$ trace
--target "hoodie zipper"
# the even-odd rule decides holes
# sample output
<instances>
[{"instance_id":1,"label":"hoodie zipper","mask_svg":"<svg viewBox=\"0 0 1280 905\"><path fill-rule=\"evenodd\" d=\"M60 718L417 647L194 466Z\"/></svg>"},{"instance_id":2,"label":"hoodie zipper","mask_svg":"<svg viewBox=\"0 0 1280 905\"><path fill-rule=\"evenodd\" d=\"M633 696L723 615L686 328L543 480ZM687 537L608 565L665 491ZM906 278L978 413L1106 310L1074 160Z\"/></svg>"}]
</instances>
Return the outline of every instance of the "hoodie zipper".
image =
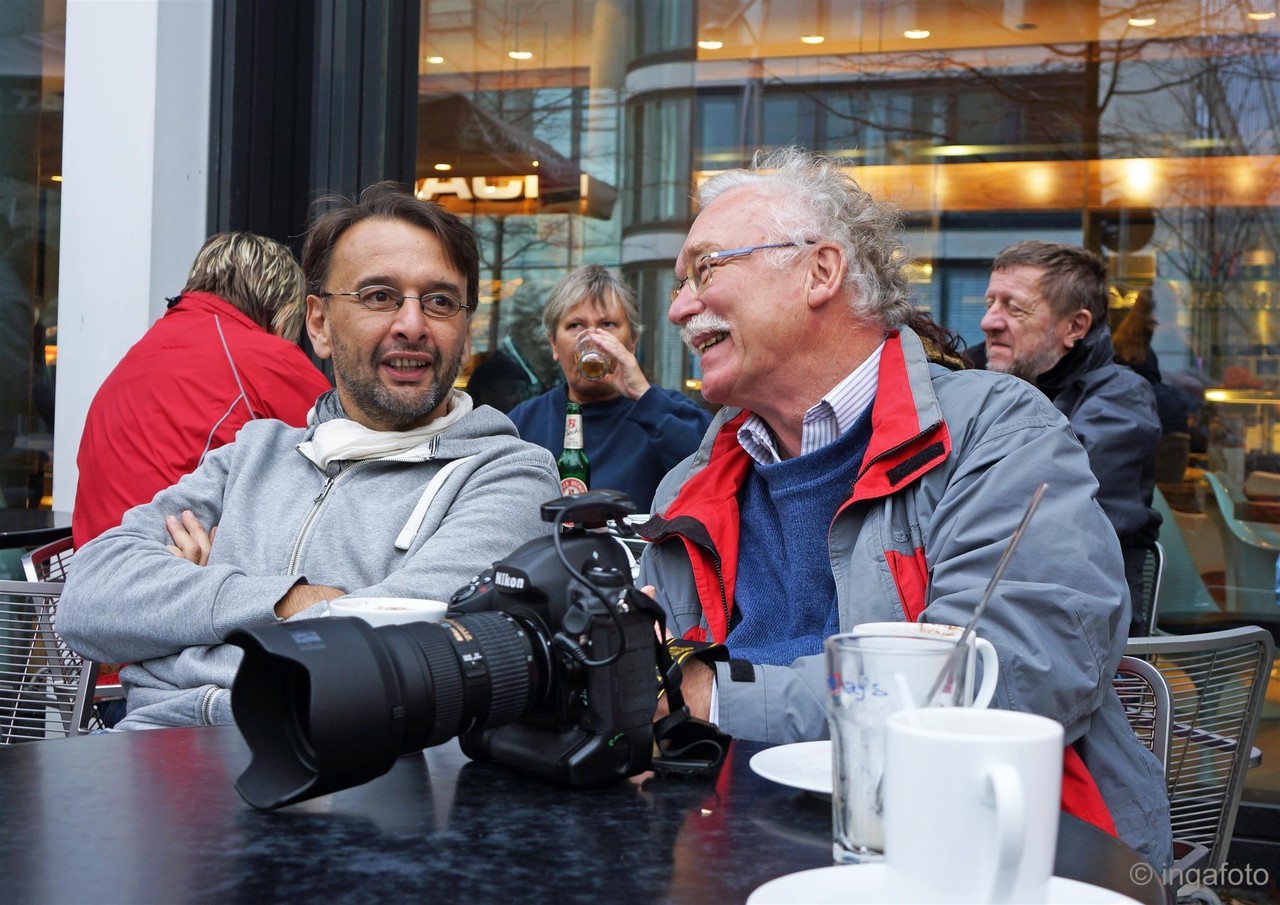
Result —
<instances>
[{"instance_id":1,"label":"hoodie zipper","mask_svg":"<svg viewBox=\"0 0 1280 905\"><path fill-rule=\"evenodd\" d=\"M214 699L221 689L215 686L207 689L202 699L200 708L202 725L213 725L213 717L212 712Z\"/></svg>"},{"instance_id":2,"label":"hoodie zipper","mask_svg":"<svg viewBox=\"0 0 1280 905\"><path fill-rule=\"evenodd\" d=\"M296 572L304 543L325 501L335 484L346 476L371 462L384 460L363 460L354 463L333 476L327 477L324 484L312 503L312 507L299 530L297 538L293 547L285 574L290 575Z\"/></svg>"}]
</instances>

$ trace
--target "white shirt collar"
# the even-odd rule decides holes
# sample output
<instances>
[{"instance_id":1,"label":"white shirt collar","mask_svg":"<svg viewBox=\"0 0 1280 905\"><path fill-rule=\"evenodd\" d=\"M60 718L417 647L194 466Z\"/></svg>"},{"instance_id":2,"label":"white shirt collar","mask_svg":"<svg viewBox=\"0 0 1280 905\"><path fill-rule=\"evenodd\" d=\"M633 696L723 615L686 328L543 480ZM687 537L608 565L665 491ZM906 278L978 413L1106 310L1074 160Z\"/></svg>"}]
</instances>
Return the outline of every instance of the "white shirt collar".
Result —
<instances>
[{"instance_id":1,"label":"white shirt collar","mask_svg":"<svg viewBox=\"0 0 1280 905\"><path fill-rule=\"evenodd\" d=\"M802 424L800 455L815 451L833 442L856 422L873 400L878 384L879 359L885 344L881 343L864 361L805 413ZM765 465L781 461L772 432L764 420L753 412L739 429L737 436L740 444L757 463Z\"/></svg>"}]
</instances>

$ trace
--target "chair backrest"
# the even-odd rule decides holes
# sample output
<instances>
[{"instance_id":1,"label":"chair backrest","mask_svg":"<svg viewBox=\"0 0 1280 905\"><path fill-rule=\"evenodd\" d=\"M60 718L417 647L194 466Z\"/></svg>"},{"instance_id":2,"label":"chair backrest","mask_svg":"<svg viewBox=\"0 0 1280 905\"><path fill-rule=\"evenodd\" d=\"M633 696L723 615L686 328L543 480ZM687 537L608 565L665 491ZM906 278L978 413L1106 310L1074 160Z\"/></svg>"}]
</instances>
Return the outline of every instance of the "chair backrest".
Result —
<instances>
[{"instance_id":1,"label":"chair backrest","mask_svg":"<svg viewBox=\"0 0 1280 905\"><path fill-rule=\"evenodd\" d=\"M29 581L44 582L65 581L66 569L74 553L74 544L72 538L68 537L35 548L21 558L25 574Z\"/></svg>"},{"instance_id":2,"label":"chair backrest","mask_svg":"<svg viewBox=\"0 0 1280 905\"><path fill-rule=\"evenodd\" d=\"M1165 552L1159 542L1152 542L1147 547L1142 574L1142 590L1141 599L1133 602L1134 610L1133 623L1143 626L1143 634L1150 635L1155 633L1159 609L1161 589L1165 566Z\"/></svg>"},{"instance_id":3,"label":"chair backrest","mask_svg":"<svg viewBox=\"0 0 1280 905\"><path fill-rule=\"evenodd\" d=\"M1147 748L1152 751L1160 762L1162 770L1167 772L1171 729L1172 702L1168 685L1161 673L1149 663L1136 657L1123 656L1112 681L1127 718L1135 733Z\"/></svg>"},{"instance_id":4,"label":"chair backrest","mask_svg":"<svg viewBox=\"0 0 1280 905\"><path fill-rule=\"evenodd\" d=\"M1160 489L1156 488L1153 495L1153 507L1163 516L1159 532L1159 541L1165 561L1157 607L1157 624L1160 615L1188 617L1203 613L1215 613L1220 609L1208 591L1202 578L1194 556L1177 518Z\"/></svg>"},{"instance_id":5,"label":"chair backrest","mask_svg":"<svg viewBox=\"0 0 1280 905\"><path fill-rule=\"evenodd\" d=\"M65 580L67 568L75 552L73 540L69 537L35 548L23 557L23 567L29 581L61 582ZM96 681L93 695L95 701L110 700L123 697L124 693L117 676L117 667L113 664L98 664L100 681ZM96 726L102 723L100 712L91 707L90 718L91 724Z\"/></svg>"},{"instance_id":6,"label":"chair backrest","mask_svg":"<svg viewBox=\"0 0 1280 905\"><path fill-rule=\"evenodd\" d=\"M0 745L14 742L77 735L84 731L96 676L96 665L71 651L54 630L54 614L62 589L61 583L0 581Z\"/></svg>"},{"instance_id":7,"label":"chair backrest","mask_svg":"<svg viewBox=\"0 0 1280 905\"><path fill-rule=\"evenodd\" d=\"M1266 689L1275 644L1270 633L1256 625L1208 633L1133 639L1126 648L1126 655L1147 660L1165 677L1172 701L1172 724L1166 771L1174 839L1208 847L1210 868L1219 869L1226 860Z\"/></svg>"},{"instance_id":8,"label":"chair backrest","mask_svg":"<svg viewBox=\"0 0 1280 905\"><path fill-rule=\"evenodd\" d=\"M1280 618L1280 608L1277 604L1276 583L1277 556L1280 551L1280 537L1266 525L1255 529L1254 524L1236 519L1235 506L1238 500L1226 475L1206 471L1205 477L1213 492L1214 502L1206 507L1221 534L1225 557L1225 594L1227 611L1237 613L1252 613L1271 619Z\"/></svg>"}]
</instances>

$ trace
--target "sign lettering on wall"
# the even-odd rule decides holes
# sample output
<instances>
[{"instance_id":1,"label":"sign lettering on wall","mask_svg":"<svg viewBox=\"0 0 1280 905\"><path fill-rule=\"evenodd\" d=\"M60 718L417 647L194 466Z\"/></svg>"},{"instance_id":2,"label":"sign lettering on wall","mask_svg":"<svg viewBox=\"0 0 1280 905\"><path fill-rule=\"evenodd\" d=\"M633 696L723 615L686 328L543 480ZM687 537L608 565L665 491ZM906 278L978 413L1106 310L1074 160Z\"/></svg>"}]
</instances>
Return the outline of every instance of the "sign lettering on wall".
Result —
<instances>
[{"instance_id":1,"label":"sign lettering on wall","mask_svg":"<svg viewBox=\"0 0 1280 905\"><path fill-rule=\"evenodd\" d=\"M443 200L444 195L463 201L511 201L524 198L535 199L539 197L539 181L537 175L486 177L463 177L459 176L442 178L430 177L423 179L417 193L419 198L425 200Z\"/></svg>"}]
</instances>

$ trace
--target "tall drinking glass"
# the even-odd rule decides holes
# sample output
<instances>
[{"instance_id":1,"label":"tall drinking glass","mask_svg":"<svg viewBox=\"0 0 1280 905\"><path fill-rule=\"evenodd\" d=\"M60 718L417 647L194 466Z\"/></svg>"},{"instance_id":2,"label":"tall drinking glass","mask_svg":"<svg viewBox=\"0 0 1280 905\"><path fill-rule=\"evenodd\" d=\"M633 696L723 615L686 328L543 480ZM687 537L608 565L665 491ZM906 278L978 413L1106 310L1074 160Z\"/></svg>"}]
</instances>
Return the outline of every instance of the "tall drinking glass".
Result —
<instances>
[{"instance_id":1,"label":"tall drinking glass","mask_svg":"<svg viewBox=\"0 0 1280 905\"><path fill-rule=\"evenodd\" d=\"M964 706L971 697L966 688L967 656L953 656L955 640L922 636L886 637L843 634L830 637L824 643L828 675L827 711L832 740L833 857L836 862L853 863L883 860L884 843L883 818L883 786L886 719L894 711L911 708ZM983 685L973 706L986 707L994 690L996 675L984 672Z\"/></svg>"}]
</instances>

